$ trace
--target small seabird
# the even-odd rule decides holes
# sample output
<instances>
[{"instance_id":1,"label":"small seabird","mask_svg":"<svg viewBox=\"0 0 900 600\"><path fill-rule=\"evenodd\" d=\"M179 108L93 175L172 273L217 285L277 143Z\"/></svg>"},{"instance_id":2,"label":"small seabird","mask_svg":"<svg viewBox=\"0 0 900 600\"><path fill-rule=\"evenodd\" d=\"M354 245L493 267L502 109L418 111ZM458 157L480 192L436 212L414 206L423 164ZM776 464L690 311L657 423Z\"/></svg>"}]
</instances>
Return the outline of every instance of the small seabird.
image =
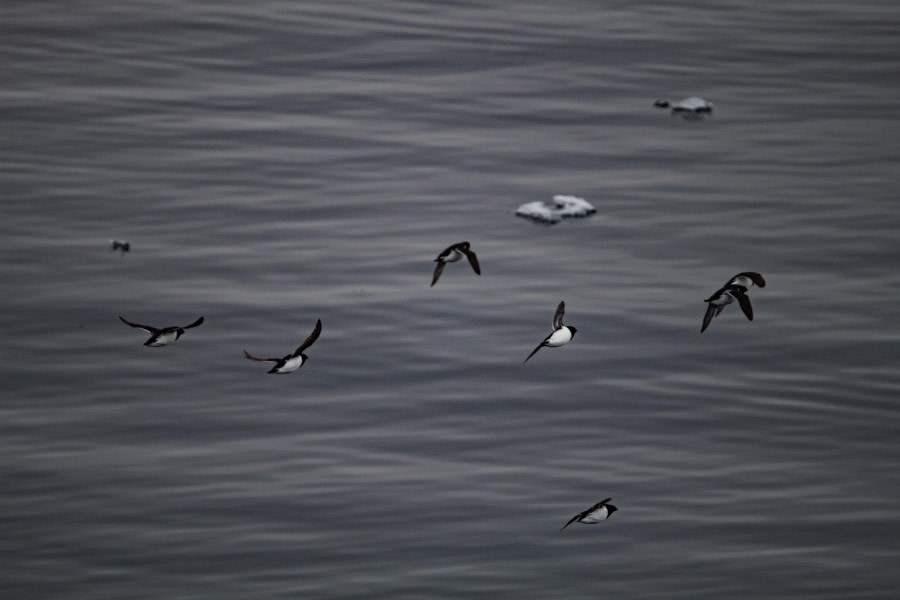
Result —
<instances>
[{"instance_id":1,"label":"small seabird","mask_svg":"<svg viewBox=\"0 0 900 600\"><path fill-rule=\"evenodd\" d=\"M712 319L716 317L726 305L737 299L742 310L749 320L753 320L753 313L750 300L746 293L750 287L755 286L762 288L766 286L766 282L763 276L757 272L741 272L734 276L720 289L707 300L709 306L705 315L701 333L707 328Z\"/></svg>"},{"instance_id":2,"label":"small seabird","mask_svg":"<svg viewBox=\"0 0 900 600\"><path fill-rule=\"evenodd\" d=\"M445 264L459 261L464 255L467 258L475 273L481 275L480 266L476 254L470 249L470 245L468 241L463 241L449 247L439 254L435 260L437 264L435 268L431 285L434 286L438 280L444 268Z\"/></svg>"},{"instance_id":3,"label":"small seabird","mask_svg":"<svg viewBox=\"0 0 900 600\"><path fill-rule=\"evenodd\" d=\"M321 320L317 320L314 330L302 344L292 353L281 358L259 358L252 355L244 349L244 357L250 360L262 362L272 362L277 363L267 372L270 374L284 374L292 372L298 369L308 360L308 356L302 352L312 345L320 335L322 328Z\"/></svg>"},{"instance_id":4,"label":"small seabird","mask_svg":"<svg viewBox=\"0 0 900 600\"><path fill-rule=\"evenodd\" d=\"M726 284L726 286L731 285L740 285L746 287L748 289L754 285L761 288L766 286L765 280L761 274L756 272L741 272L730 279Z\"/></svg>"},{"instance_id":5,"label":"small seabird","mask_svg":"<svg viewBox=\"0 0 900 600\"><path fill-rule=\"evenodd\" d=\"M192 323L183 327L176 326L161 328L156 328L149 326L131 322L119 316L119 320L132 327L142 329L152 334L150 338L143 344L152 347L159 347L167 345L173 342L181 337L187 329L199 326L205 321L202 315L199 319Z\"/></svg>"},{"instance_id":6,"label":"small seabird","mask_svg":"<svg viewBox=\"0 0 900 600\"><path fill-rule=\"evenodd\" d=\"M753 321L753 312L749 297L746 295L747 289L744 285L732 284L728 284L716 292L709 298L704 301L708 303L701 330L702 334L709 325L712 319L720 314L724 307L732 303L737 300L743 312L749 320Z\"/></svg>"},{"instance_id":7,"label":"small seabird","mask_svg":"<svg viewBox=\"0 0 900 600\"><path fill-rule=\"evenodd\" d=\"M117 240L111 240L111 251L121 250L122 253L130 251L130 243L124 240L115 239Z\"/></svg>"},{"instance_id":8,"label":"small seabird","mask_svg":"<svg viewBox=\"0 0 900 600\"><path fill-rule=\"evenodd\" d=\"M563 526L560 531L563 530L575 521L585 524L595 524L608 518L614 512L619 509L609 503L612 498L607 498L588 509L576 515Z\"/></svg>"},{"instance_id":9,"label":"small seabird","mask_svg":"<svg viewBox=\"0 0 900 600\"><path fill-rule=\"evenodd\" d=\"M528 361L537 351L546 346L551 347L558 347L567 344L573 337L577 330L575 327L565 326L562 321L565 310L565 304L563 300L558 306L553 319L553 323L554 331L543 340L528 356L523 363Z\"/></svg>"}]
</instances>

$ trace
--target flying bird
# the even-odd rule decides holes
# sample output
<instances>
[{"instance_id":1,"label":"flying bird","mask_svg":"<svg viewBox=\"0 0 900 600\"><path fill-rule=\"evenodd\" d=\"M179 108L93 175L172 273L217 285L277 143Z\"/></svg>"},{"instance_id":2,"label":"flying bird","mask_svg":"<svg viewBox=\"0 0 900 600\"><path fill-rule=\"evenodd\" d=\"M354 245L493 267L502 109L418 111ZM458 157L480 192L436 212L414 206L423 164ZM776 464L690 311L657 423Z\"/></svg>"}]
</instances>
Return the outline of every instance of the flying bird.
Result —
<instances>
[{"instance_id":1,"label":"flying bird","mask_svg":"<svg viewBox=\"0 0 900 600\"><path fill-rule=\"evenodd\" d=\"M452 245L439 254L435 260L436 264L431 285L434 286L437 282L446 264L459 261L464 256L467 258L475 273L479 275L481 274L480 266L476 254L471 249L468 241L464 241L459 243Z\"/></svg>"},{"instance_id":2,"label":"flying bird","mask_svg":"<svg viewBox=\"0 0 900 600\"><path fill-rule=\"evenodd\" d=\"M165 346L175 341L181 337L187 329L199 326L204 322L204 317L202 316L194 322L183 327L174 326L162 328L157 328L128 321L120 315L119 320L132 327L142 329L152 334L151 337L143 344L152 347L158 347Z\"/></svg>"},{"instance_id":3,"label":"flying bird","mask_svg":"<svg viewBox=\"0 0 900 600\"><path fill-rule=\"evenodd\" d=\"M563 526L560 531L563 530L575 521L585 524L595 524L608 518L614 512L619 509L609 503L612 498L607 498L588 509L576 515Z\"/></svg>"},{"instance_id":4,"label":"flying bird","mask_svg":"<svg viewBox=\"0 0 900 600\"><path fill-rule=\"evenodd\" d=\"M743 312L749 320L753 321L753 312L749 297L746 295L750 287L755 286L762 288L766 286L766 282L763 276L757 272L741 272L734 276L721 288L706 300L708 307L702 324L701 333L706 330L713 318L719 315L725 306L737 300Z\"/></svg>"},{"instance_id":5,"label":"flying bird","mask_svg":"<svg viewBox=\"0 0 900 600\"><path fill-rule=\"evenodd\" d=\"M267 372L270 374L284 374L292 372L300 368L308 360L308 356L302 353L316 341L320 334L322 329L322 325L321 320L318 320L312 332L302 344L292 353L281 358L259 358L252 355L244 349L244 357L250 360L262 362L273 362L276 364Z\"/></svg>"},{"instance_id":6,"label":"flying bird","mask_svg":"<svg viewBox=\"0 0 900 600\"><path fill-rule=\"evenodd\" d=\"M725 306L732 303L737 300L741 309L749 320L753 321L753 312L749 297L746 295L747 287L735 284L729 284L717 291L705 301L708 305L703 321L701 332L702 333L706 330L712 320L721 313Z\"/></svg>"},{"instance_id":7,"label":"flying bird","mask_svg":"<svg viewBox=\"0 0 900 600\"><path fill-rule=\"evenodd\" d=\"M567 344L573 337L578 329L574 327L563 325L563 318L565 310L565 304L563 300L557 307L553 320L554 331L545 338L528 356L522 363L526 362L543 347L558 347Z\"/></svg>"}]
</instances>

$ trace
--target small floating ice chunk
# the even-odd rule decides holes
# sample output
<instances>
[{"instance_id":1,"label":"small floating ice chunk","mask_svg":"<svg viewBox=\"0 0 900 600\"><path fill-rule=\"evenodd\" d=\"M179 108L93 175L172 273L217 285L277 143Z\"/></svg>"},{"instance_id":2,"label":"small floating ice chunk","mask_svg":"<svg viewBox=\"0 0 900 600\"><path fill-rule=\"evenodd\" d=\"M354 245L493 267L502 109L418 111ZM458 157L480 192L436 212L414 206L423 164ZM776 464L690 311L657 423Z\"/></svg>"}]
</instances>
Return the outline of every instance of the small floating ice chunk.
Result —
<instances>
[{"instance_id":1,"label":"small floating ice chunk","mask_svg":"<svg viewBox=\"0 0 900 600\"><path fill-rule=\"evenodd\" d=\"M558 223L562 218L551 204L543 201L534 201L522 205L516 210L516 215L548 223Z\"/></svg>"},{"instance_id":2,"label":"small floating ice chunk","mask_svg":"<svg viewBox=\"0 0 900 600\"><path fill-rule=\"evenodd\" d=\"M654 106L661 108L667 108L671 107L673 113L712 113L713 104L700 97L692 96L681 100L673 104L666 100L658 100L654 102Z\"/></svg>"},{"instance_id":3,"label":"small floating ice chunk","mask_svg":"<svg viewBox=\"0 0 900 600\"><path fill-rule=\"evenodd\" d=\"M583 198L565 195L555 195L552 201L534 201L522 205L516 210L516 215L551 224L558 223L564 218L581 218L597 212L595 208Z\"/></svg>"},{"instance_id":4,"label":"small floating ice chunk","mask_svg":"<svg viewBox=\"0 0 900 600\"><path fill-rule=\"evenodd\" d=\"M579 218L584 217L596 212L596 210L592 205L582 198L573 196L563 195L555 195L553 198L553 204L562 217L572 217Z\"/></svg>"},{"instance_id":5,"label":"small floating ice chunk","mask_svg":"<svg viewBox=\"0 0 900 600\"><path fill-rule=\"evenodd\" d=\"M692 96L684 99L674 104L672 107L673 112L690 112L699 113L703 112L708 113L712 112L712 104L704 99L696 96Z\"/></svg>"}]
</instances>

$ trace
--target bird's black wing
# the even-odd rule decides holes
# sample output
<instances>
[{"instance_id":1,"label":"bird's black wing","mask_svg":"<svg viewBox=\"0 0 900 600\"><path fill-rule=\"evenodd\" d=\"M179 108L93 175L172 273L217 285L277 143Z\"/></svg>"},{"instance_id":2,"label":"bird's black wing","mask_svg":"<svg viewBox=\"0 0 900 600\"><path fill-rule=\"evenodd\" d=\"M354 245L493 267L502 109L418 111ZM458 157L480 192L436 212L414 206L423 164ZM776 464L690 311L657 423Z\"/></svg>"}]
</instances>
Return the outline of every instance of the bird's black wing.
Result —
<instances>
[{"instance_id":1,"label":"bird's black wing","mask_svg":"<svg viewBox=\"0 0 900 600\"><path fill-rule=\"evenodd\" d=\"M309 347L316 341L320 334L322 329L322 325L321 320L317 320L316 327L315 325L314 329L308 337L295 351L292 355L294 357L300 355L303 351Z\"/></svg>"},{"instance_id":2,"label":"bird's black wing","mask_svg":"<svg viewBox=\"0 0 900 600\"><path fill-rule=\"evenodd\" d=\"M565 305L564 301L561 301L556 310L553 320L553 325L554 331L563 327L563 318L565 311Z\"/></svg>"},{"instance_id":3,"label":"bird's black wing","mask_svg":"<svg viewBox=\"0 0 900 600\"><path fill-rule=\"evenodd\" d=\"M199 319L192 323L181 328L183 329L187 329L199 326L200 325L204 322L204 318L202 315Z\"/></svg>"},{"instance_id":4,"label":"bird's black wing","mask_svg":"<svg viewBox=\"0 0 900 600\"><path fill-rule=\"evenodd\" d=\"M465 254L469 262L476 274L481 275L480 265L476 255L468 246L464 246L458 249Z\"/></svg>"},{"instance_id":5,"label":"bird's black wing","mask_svg":"<svg viewBox=\"0 0 900 600\"><path fill-rule=\"evenodd\" d=\"M562 527L560 531L561 531L567 527L572 523L588 515L593 509L589 509L578 514L573 517Z\"/></svg>"},{"instance_id":6,"label":"bird's black wing","mask_svg":"<svg viewBox=\"0 0 900 600\"><path fill-rule=\"evenodd\" d=\"M244 357L250 360L261 362L278 362L282 359L276 358L259 358L252 355L244 349Z\"/></svg>"},{"instance_id":7,"label":"bird's black wing","mask_svg":"<svg viewBox=\"0 0 900 600\"><path fill-rule=\"evenodd\" d=\"M528 356L523 362L523 364L526 362L544 346L544 342L543 342L537 346Z\"/></svg>"},{"instance_id":8,"label":"bird's black wing","mask_svg":"<svg viewBox=\"0 0 900 600\"><path fill-rule=\"evenodd\" d=\"M702 326L701 333L703 333L709 325L714 317L718 314L719 307L710 303L707 309L704 317Z\"/></svg>"},{"instance_id":9,"label":"bird's black wing","mask_svg":"<svg viewBox=\"0 0 900 600\"><path fill-rule=\"evenodd\" d=\"M140 324L128 321L119 315L119 319L126 324L132 327L142 329L152 334L156 335L161 332L161 329L158 329L151 326L145 325Z\"/></svg>"},{"instance_id":10,"label":"bird's black wing","mask_svg":"<svg viewBox=\"0 0 900 600\"><path fill-rule=\"evenodd\" d=\"M444 268L445 263L441 260L437 260L437 263L434 271L433 278L431 286L434 286L438 280Z\"/></svg>"},{"instance_id":11,"label":"bird's black wing","mask_svg":"<svg viewBox=\"0 0 900 600\"><path fill-rule=\"evenodd\" d=\"M753 319L753 311L751 303L749 298L744 291L740 290L732 291L732 295L738 300L741 309L748 319L752 321Z\"/></svg>"}]
</instances>

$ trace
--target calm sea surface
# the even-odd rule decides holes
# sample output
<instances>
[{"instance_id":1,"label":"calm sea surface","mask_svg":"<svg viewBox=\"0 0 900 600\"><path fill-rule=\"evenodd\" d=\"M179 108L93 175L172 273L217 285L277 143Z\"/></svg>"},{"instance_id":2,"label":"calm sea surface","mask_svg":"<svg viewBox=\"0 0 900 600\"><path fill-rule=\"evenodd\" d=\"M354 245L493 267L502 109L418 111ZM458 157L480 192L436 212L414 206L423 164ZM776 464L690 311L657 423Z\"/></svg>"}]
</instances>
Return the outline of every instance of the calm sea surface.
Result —
<instances>
[{"instance_id":1,"label":"calm sea surface","mask_svg":"<svg viewBox=\"0 0 900 600\"><path fill-rule=\"evenodd\" d=\"M782 2L293 2L73 1L6 1L0 9L0 332L0 597L12 599L267 599L896 598L900 578L900 7L894 0ZM751 290L755 320L731 305L700 335L705 299L737 271L761 271L769 285ZM513 215L518 205L559 194L580 195L598 208L592 217L544 227ZM241 355L283 356L308 336L318 318L325 327L301 371L276 377ZM457 262L430 288L433 259L445 246L466 239L479 255L483 276ZM168 348L144 348L145 333L122 325L117 316L162 327L206 320ZM571 344L522 360L550 331L554 308L563 299L577 334ZM695 94L714 102L712 117L686 121L652 104ZM620 510L600 525L560 527L572 516L608 496ZM114 237L131 242L128 254L109 250Z\"/></svg>"}]
</instances>

